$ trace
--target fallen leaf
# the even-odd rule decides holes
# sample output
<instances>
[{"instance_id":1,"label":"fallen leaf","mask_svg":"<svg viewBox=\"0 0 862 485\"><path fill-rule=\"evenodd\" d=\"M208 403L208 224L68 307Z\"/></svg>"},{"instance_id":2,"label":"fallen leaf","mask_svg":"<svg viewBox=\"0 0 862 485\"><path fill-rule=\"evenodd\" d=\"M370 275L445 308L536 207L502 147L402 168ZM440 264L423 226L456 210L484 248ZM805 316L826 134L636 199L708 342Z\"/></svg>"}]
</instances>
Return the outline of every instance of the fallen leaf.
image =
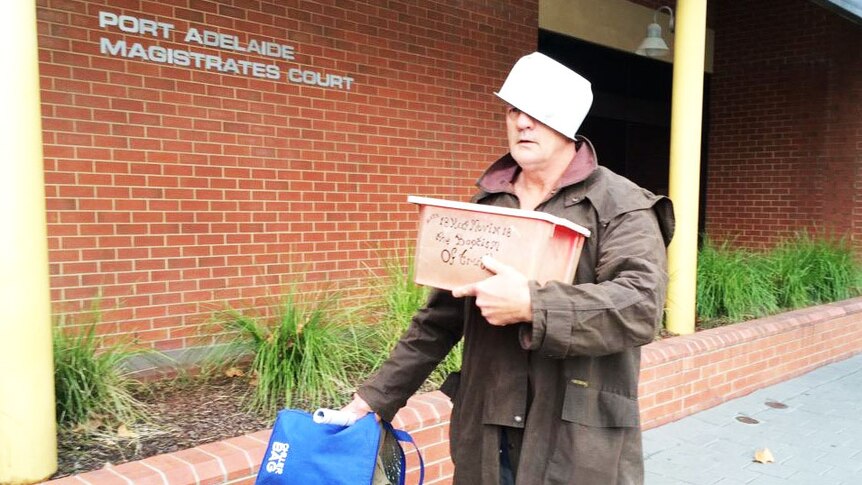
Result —
<instances>
[{"instance_id":1,"label":"fallen leaf","mask_svg":"<svg viewBox=\"0 0 862 485\"><path fill-rule=\"evenodd\" d=\"M235 377L241 377L245 375L244 371L236 367L232 367L225 370L225 375L232 378Z\"/></svg>"},{"instance_id":2,"label":"fallen leaf","mask_svg":"<svg viewBox=\"0 0 862 485\"><path fill-rule=\"evenodd\" d=\"M90 418L85 422L77 424L73 429L74 432L79 433L88 433L96 431L104 424L102 420L98 418Z\"/></svg>"},{"instance_id":3,"label":"fallen leaf","mask_svg":"<svg viewBox=\"0 0 862 485\"><path fill-rule=\"evenodd\" d=\"M774 462L774 458L771 452L768 448L763 448L755 451L754 457L754 461L761 463L770 463Z\"/></svg>"},{"instance_id":4,"label":"fallen leaf","mask_svg":"<svg viewBox=\"0 0 862 485\"><path fill-rule=\"evenodd\" d=\"M138 436L135 432L131 430L124 424L120 424L116 431L117 436L123 438L134 438Z\"/></svg>"}]
</instances>

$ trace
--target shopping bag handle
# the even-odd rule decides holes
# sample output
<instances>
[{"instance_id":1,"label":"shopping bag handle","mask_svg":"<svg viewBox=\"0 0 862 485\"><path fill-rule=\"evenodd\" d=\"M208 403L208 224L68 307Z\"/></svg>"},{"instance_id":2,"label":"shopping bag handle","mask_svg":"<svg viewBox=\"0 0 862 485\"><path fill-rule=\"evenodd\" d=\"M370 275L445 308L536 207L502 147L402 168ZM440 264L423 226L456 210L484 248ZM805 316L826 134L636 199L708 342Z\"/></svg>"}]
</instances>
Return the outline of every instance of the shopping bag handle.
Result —
<instances>
[{"instance_id":1,"label":"shopping bag handle","mask_svg":"<svg viewBox=\"0 0 862 485\"><path fill-rule=\"evenodd\" d=\"M416 451L416 452L420 462L420 470L419 485L423 485L424 481L424 461L418 446L411 435L405 431L393 428L391 424L385 421L382 421L384 427L393 434L398 441L411 443ZM405 485L406 470L406 459L404 451L400 446L400 461L402 473L399 480L399 485Z\"/></svg>"}]
</instances>

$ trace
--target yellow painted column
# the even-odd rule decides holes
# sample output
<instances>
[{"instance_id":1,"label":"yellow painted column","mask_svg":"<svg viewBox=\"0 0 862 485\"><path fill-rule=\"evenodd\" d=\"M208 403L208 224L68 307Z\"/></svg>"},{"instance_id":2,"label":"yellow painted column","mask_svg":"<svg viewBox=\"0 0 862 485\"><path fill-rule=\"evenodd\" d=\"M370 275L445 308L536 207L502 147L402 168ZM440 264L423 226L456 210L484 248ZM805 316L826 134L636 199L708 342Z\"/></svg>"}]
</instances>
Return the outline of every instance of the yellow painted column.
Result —
<instances>
[{"instance_id":1,"label":"yellow painted column","mask_svg":"<svg viewBox=\"0 0 862 485\"><path fill-rule=\"evenodd\" d=\"M5 68L0 80L0 104L3 108L0 124L0 168L0 199L2 203L0 214L0 306L3 310L0 320L0 454L0 484L34 483L52 475L57 470L57 453L50 303L40 108L36 13L35 0L16 0L4 3L5 26L0 31L0 58Z\"/></svg>"},{"instance_id":2,"label":"yellow painted column","mask_svg":"<svg viewBox=\"0 0 862 485\"><path fill-rule=\"evenodd\" d=\"M678 0L677 4L674 55L671 130L669 195L673 202L676 219L676 231L669 249L669 269L670 281L667 300L667 327L669 331L681 334L693 333L695 325L696 281L700 165L704 64L706 29L706 0Z\"/></svg>"}]
</instances>

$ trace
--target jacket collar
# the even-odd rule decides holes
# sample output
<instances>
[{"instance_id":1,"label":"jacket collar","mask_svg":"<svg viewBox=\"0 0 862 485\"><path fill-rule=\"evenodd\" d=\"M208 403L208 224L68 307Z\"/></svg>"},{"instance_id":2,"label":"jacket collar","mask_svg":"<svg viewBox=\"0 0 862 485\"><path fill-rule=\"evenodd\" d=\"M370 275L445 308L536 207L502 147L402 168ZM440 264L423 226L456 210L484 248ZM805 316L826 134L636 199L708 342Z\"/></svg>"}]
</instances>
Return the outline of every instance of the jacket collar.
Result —
<instances>
[{"instance_id":1,"label":"jacket collar","mask_svg":"<svg viewBox=\"0 0 862 485\"><path fill-rule=\"evenodd\" d=\"M576 145L576 153L558 182L557 190L581 182L591 175L597 169L597 157L592 143L585 137L577 135L575 139ZM521 169L509 152L490 166L479 179L476 184L485 193L499 193L503 192L514 193L514 182Z\"/></svg>"}]
</instances>

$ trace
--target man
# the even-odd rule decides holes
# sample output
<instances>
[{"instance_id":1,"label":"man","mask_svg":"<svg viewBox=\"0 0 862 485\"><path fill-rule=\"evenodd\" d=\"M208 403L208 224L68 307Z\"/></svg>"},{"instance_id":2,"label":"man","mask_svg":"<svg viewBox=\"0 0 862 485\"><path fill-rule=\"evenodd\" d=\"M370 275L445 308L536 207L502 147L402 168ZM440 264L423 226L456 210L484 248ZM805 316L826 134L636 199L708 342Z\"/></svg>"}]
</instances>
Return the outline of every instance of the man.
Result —
<instances>
[{"instance_id":1,"label":"man","mask_svg":"<svg viewBox=\"0 0 862 485\"><path fill-rule=\"evenodd\" d=\"M483 263L494 274L483 281L449 291L435 290L379 372L360 387L353 401L345 409L361 415L372 411L389 421L462 335L465 350L459 384L448 391L453 402L450 430L450 446L457 484L642 484L643 463L637 392L641 345L651 342L662 317L666 288L666 247L673 233L672 207L668 198L656 196L598 165L591 142L575 134L593 101L589 81L543 54L533 53L518 60L497 95L506 103L506 127L510 153L493 164L478 181L479 192L472 200L477 203L547 212L574 222L592 231L582 250L574 282L551 282L541 285L488 256Z\"/></svg>"}]
</instances>

